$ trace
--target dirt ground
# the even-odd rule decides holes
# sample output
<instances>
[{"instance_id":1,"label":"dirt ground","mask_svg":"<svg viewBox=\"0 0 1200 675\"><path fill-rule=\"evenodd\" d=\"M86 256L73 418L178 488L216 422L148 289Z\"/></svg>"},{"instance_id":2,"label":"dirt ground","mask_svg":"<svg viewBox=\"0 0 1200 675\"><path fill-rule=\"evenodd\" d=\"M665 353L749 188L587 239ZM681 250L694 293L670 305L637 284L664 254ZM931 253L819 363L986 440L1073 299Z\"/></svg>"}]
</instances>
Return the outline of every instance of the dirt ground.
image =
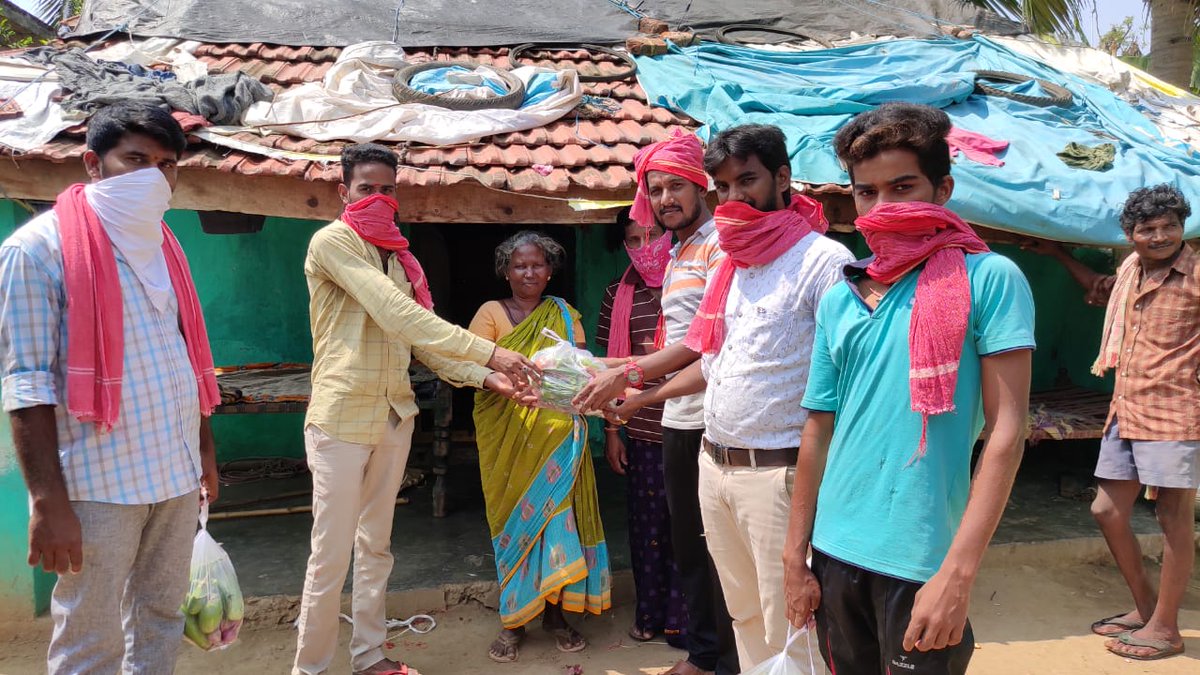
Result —
<instances>
[{"instance_id":1,"label":"dirt ground","mask_svg":"<svg viewBox=\"0 0 1200 675\"><path fill-rule=\"evenodd\" d=\"M1088 633L1089 622L1128 608L1129 598L1115 567L1083 565L1039 570L1029 566L983 570L974 591L971 616L979 644L969 672L973 675L1130 675L1139 673L1190 675L1200 672L1200 573L1194 576L1181 618L1188 654L1154 663L1133 662L1108 654L1103 647L1103 639ZM591 617L577 624L592 644L584 653L569 655L557 653L552 640L533 630L518 663L501 667L486 659L486 649L497 627L494 615L478 604L466 604L437 614L438 627L428 635L400 637L388 655L406 660L426 674L503 673L538 675L660 675L682 654L662 644L636 645L624 635L632 614L628 604L602 617ZM261 626L243 632L241 642L225 651L209 655L184 646L177 671L182 675L265 675L288 672L294 649L295 631L280 626ZM44 653L50 626L46 618L16 626L0 627L0 674L27 675L44 672ZM339 653L330 674L348 674L348 630L344 627Z\"/></svg>"}]
</instances>

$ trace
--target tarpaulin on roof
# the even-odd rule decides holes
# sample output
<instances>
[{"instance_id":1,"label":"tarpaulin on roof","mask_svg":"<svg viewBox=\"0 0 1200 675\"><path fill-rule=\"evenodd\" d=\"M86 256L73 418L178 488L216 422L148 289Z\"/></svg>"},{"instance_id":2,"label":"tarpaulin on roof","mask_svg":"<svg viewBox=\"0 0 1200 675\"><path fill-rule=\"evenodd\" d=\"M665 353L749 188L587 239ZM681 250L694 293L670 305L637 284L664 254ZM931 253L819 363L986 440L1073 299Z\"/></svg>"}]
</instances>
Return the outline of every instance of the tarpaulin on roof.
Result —
<instances>
[{"instance_id":1,"label":"tarpaulin on roof","mask_svg":"<svg viewBox=\"0 0 1200 675\"><path fill-rule=\"evenodd\" d=\"M1165 139L1157 127L1125 101L1101 85L1059 71L979 36L972 40L901 40L805 52L775 52L711 44L676 50L659 58L639 58L639 79L652 103L678 109L705 123L700 136L707 137L725 128L752 122L781 126L788 138L794 178L807 183L849 183L832 149L833 136L854 114L892 100L925 103L945 109L956 127L1010 143L1002 166L989 166L959 157L952 171L957 183L950 206L971 222L1013 232L1077 243L1114 246L1125 242L1117 218L1126 196L1135 189L1164 182L1176 184L1194 204L1200 204L1200 160L1178 141ZM973 94L973 70L997 70L1032 76L1066 87L1074 96L1071 105L1039 107L1006 98ZM1113 169L1101 173L1070 168L1055 155L1071 141L1089 146L1112 142L1117 148ZM1200 236L1199 215L1186 224L1188 237Z\"/></svg>"},{"instance_id":2,"label":"tarpaulin on roof","mask_svg":"<svg viewBox=\"0 0 1200 675\"><path fill-rule=\"evenodd\" d=\"M753 0L628 0L306 0L255 0L87 0L76 33L84 36L116 29L141 36L175 37L213 42L261 42L286 45L343 46L369 40L390 40L402 46L502 46L528 42L581 43L619 43L637 31L637 13L701 30L737 23L770 24L829 39L847 37L850 33L929 36L934 21L982 26L992 31L1016 32L1016 25L993 14L943 0Z\"/></svg>"}]
</instances>

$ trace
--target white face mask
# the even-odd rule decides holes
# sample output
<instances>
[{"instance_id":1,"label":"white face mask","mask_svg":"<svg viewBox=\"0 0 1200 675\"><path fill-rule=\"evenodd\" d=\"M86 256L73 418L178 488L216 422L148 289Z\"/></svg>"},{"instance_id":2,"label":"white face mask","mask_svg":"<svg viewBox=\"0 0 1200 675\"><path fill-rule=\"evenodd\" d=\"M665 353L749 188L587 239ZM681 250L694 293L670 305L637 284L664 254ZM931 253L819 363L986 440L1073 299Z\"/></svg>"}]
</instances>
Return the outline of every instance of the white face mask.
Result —
<instances>
[{"instance_id":1,"label":"white face mask","mask_svg":"<svg viewBox=\"0 0 1200 675\"><path fill-rule=\"evenodd\" d=\"M133 270L158 310L165 310L171 292L171 284L162 247L163 243L162 220L169 206L172 190L163 173L158 168L147 168L96 182L85 186L85 197L96 214L113 244Z\"/></svg>"}]
</instances>

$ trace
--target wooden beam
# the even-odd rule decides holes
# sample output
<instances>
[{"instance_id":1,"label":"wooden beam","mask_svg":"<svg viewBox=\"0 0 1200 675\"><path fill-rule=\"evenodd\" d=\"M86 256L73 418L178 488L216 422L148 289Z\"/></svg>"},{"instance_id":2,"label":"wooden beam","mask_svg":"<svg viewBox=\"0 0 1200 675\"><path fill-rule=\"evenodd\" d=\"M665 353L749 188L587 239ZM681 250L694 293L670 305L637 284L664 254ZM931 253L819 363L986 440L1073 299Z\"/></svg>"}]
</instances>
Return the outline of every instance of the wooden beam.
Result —
<instances>
[{"instance_id":1,"label":"wooden beam","mask_svg":"<svg viewBox=\"0 0 1200 675\"><path fill-rule=\"evenodd\" d=\"M306 181L301 179L271 175L241 175L209 169L181 169L171 207L200 211L229 211L279 217L326 221L336 218L342 207L335 183ZM471 180L451 186L401 187L397 195L404 221L418 223L470 223L576 225L613 222L616 210L573 211L565 201L491 190ZM88 180L81 161L56 163L40 160L0 159L0 198L52 201L70 184ZM853 232L856 213L852 195L828 193L812 195L822 203L833 232ZM990 243L1021 243L1023 236L973 224L980 236ZM599 200L629 200L633 196L627 192L579 190L566 196ZM710 194L710 201L715 206L715 194Z\"/></svg>"},{"instance_id":2,"label":"wooden beam","mask_svg":"<svg viewBox=\"0 0 1200 675\"><path fill-rule=\"evenodd\" d=\"M449 186L401 186L397 195L404 221L421 223L563 224L567 225L612 222L616 209L575 211L563 200L567 197L600 200L629 200L633 195L619 191L594 191L579 189L550 199L489 189L472 180ZM202 211L223 211L322 221L336 218L342 207L335 183L306 181L301 179L274 175L241 175L209 169L181 169L172 204L172 208ZM81 161L75 160L64 163L0 157L0 197L51 201L71 183L88 180Z\"/></svg>"}]
</instances>

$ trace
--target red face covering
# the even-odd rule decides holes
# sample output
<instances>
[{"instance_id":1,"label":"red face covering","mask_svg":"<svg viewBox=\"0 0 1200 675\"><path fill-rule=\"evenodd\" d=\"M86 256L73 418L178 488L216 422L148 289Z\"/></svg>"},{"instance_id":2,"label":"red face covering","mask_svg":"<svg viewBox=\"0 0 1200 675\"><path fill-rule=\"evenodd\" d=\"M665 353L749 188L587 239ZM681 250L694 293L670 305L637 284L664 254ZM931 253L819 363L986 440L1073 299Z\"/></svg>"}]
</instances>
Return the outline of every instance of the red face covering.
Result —
<instances>
[{"instance_id":1,"label":"red face covering","mask_svg":"<svg viewBox=\"0 0 1200 675\"><path fill-rule=\"evenodd\" d=\"M876 258L866 269L871 278L882 283L894 283L921 264L926 263L918 279L909 330L911 408L923 416L923 432L914 460L924 455L926 448L926 430L929 416L953 411L958 369L969 318L971 295L964 254L988 252L989 248L963 220L945 207L927 202L881 203L869 213L857 219L856 224Z\"/></svg>"},{"instance_id":2,"label":"red face covering","mask_svg":"<svg viewBox=\"0 0 1200 675\"><path fill-rule=\"evenodd\" d=\"M787 208L771 212L763 212L743 202L725 202L717 207L714 214L720 247L727 254L708 284L699 309L689 329L685 342L690 349L703 353L717 353L722 346L725 332L724 314L735 268L743 268L770 263L813 231L822 234L829 228L820 203L804 195L793 195Z\"/></svg>"},{"instance_id":3,"label":"red face covering","mask_svg":"<svg viewBox=\"0 0 1200 675\"><path fill-rule=\"evenodd\" d=\"M391 197L381 194L373 194L346 206L340 219L363 239L369 243L395 253L413 289L415 301L427 309L433 310L433 303L427 279L419 262L409 251L409 242L400 232L396 224L396 215L398 211L398 202Z\"/></svg>"},{"instance_id":4,"label":"red face covering","mask_svg":"<svg viewBox=\"0 0 1200 675\"><path fill-rule=\"evenodd\" d=\"M624 358L631 355L632 343L630 323L635 291L635 285L631 278L631 272L635 270L647 287L660 288L663 284L672 246L672 236L670 232L665 232L662 236L637 249L626 248L632 263L622 277L613 301L608 346L606 355L610 358Z\"/></svg>"}]
</instances>

